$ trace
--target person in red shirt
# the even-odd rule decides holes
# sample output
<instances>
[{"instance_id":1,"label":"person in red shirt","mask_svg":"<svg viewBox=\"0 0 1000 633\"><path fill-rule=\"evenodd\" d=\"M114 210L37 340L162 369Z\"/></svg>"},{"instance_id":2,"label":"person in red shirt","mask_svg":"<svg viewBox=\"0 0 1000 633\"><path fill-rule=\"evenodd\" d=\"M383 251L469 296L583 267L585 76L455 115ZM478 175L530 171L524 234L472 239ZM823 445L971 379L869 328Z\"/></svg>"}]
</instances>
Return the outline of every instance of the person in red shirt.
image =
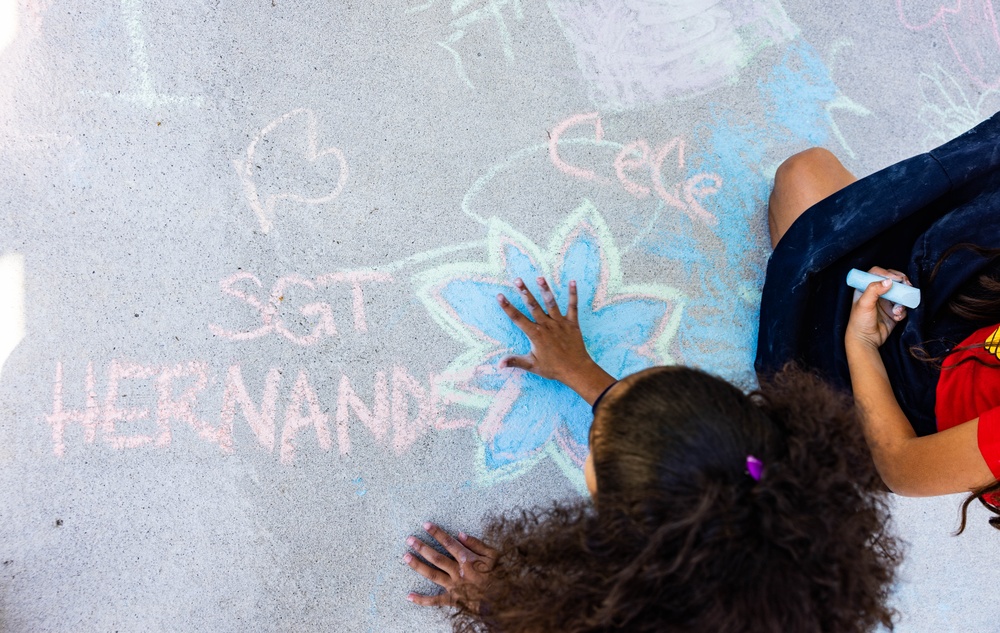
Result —
<instances>
[{"instance_id":1,"label":"person in red shirt","mask_svg":"<svg viewBox=\"0 0 1000 633\"><path fill-rule=\"evenodd\" d=\"M760 343L757 369L790 358L826 368L835 379L846 369L867 441L880 476L890 490L904 496L928 496L962 492L971 493L963 508L960 532L964 529L967 504L977 498L991 511L1000 515L1000 340L1000 261L995 231L991 232L996 187L996 167L974 182L978 197L963 193L958 204L941 205L939 191L916 214L936 203L939 208L912 243L910 268L926 282L919 316L907 343L884 347L907 316L907 309L879 298L892 286L888 281L871 283L864 292L855 292L846 322L824 334L808 332L803 339L824 339L827 357L847 360L837 368L801 342L794 353L772 353L777 346L770 341ZM802 243L802 234L816 235L814 224L840 221L842 232L851 235L852 224L866 226L871 217L850 218L857 194L850 189L858 182L831 152L815 148L789 158L778 170L768 211L774 253L771 266L784 265L788 252L824 248ZM877 245L867 249L869 260L882 242L892 241L896 226L891 223L862 234L820 265L808 258L791 257L800 263L790 277L804 286L823 287L827 269L834 281L848 264L859 267L864 258L849 250L866 241ZM954 257L976 255L975 265L965 267L966 277L951 280L949 292L935 291L941 286L940 267ZM978 140L996 156L1000 141L995 132L982 134L998 126L996 117L981 126ZM909 277L897 269L874 267L869 271L910 285ZM768 313L766 296L761 318L762 334L779 318ZM981 221L952 221L952 216L965 213L971 217L970 207ZM933 329L946 319L949 324L946 336L936 336ZM972 185L950 182L950 190L970 189ZM829 336L842 336L843 347L829 343ZM933 355L923 351L929 344L938 347ZM929 234L938 242L933 249L928 247ZM1000 529L1000 516L989 522ZM783 301L771 293L771 304ZM935 225L947 229L935 234ZM888 207L894 196L885 196Z\"/></svg>"}]
</instances>

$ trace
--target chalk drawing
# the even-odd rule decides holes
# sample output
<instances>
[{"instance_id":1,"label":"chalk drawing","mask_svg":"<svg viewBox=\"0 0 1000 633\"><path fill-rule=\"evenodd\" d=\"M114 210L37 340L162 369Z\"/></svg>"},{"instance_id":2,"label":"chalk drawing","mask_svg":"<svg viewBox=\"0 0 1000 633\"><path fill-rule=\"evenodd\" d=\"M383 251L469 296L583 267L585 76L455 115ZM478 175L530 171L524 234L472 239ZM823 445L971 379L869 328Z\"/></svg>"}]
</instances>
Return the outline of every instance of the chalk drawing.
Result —
<instances>
[{"instance_id":1,"label":"chalk drawing","mask_svg":"<svg viewBox=\"0 0 1000 633\"><path fill-rule=\"evenodd\" d=\"M737 81L739 73L759 52L770 46L790 41L796 37L797 31L778 0L679 0L671 2L604 0L585 2L578 0L548 0L550 11L575 49L578 67L590 90L592 100L601 107L613 110L653 105L673 99L691 97Z\"/></svg>"},{"instance_id":2,"label":"chalk drawing","mask_svg":"<svg viewBox=\"0 0 1000 633\"><path fill-rule=\"evenodd\" d=\"M937 26L945 36L956 59L966 74L978 88L987 90L1000 89L1000 64L996 63L1000 55L1000 30L998 26L998 12L991 0L956 0L952 3L943 4L938 0L896 0L900 20L905 27L913 31L922 31Z\"/></svg>"},{"instance_id":3,"label":"chalk drawing","mask_svg":"<svg viewBox=\"0 0 1000 633\"><path fill-rule=\"evenodd\" d=\"M275 439L275 417L281 372L276 368L271 368L267 375L260 407L257 407L247 390L239 364L228 367L220 417L223 436L225 438L221 444L226 452L232 452L233 448L232 436L237 404L261 447L268 452L273 451Z\"/></svg>"},{"instance_id":4,"label":"chalk drawing","mask_svg":"<svg viewBox=\"0 0 1000 633\"><path fill-rule=\"evenodd\" d=\"M504 15L504 9L510 6L514 19L519 21L525 19L520 0L453 0L450 9L452 18L449 24L451 32L437 44L452 55L457 75L469 88L475 88L466 71L462 55L455 47L462 41L469 29L482 23L489 24L492 20L505 58L508 62L514 62L513 40ZM412 7L406 11L411 14L427 11L437 4L437 0L432 0L421 5Z\"/></svg>"},{"instance_id":5,"label":"chalk drawing","mask_svg":"<svg viewBox=\"0 0 1000 633\"><path fill-rule=\"evenodd\" d=\"M0 257L0 372L10 355L25 336L26 329L24 275L24 256L18 253L6 253Z\"/></svg>"},{"instance_id":6,"label":"chalk drawing","mask_svg":"<svg viewBox=\"0 0 1000 633\"><path fill-rule=\"evenodd\" d=\"M588 405L573 392L559 384L519 370L497 369L497 362L507 353L526 353L530 346L525 336L508 320L496 303L494 295L503 291L519 309L526 310L511 281L518 276L530 282L540 275L548 276L560 305L566 305L568 281L578 280L580 322L590 351L599 364L612 374L622 376L655 364L671 362L669 348L683 311L684 299L678 290L659 284L627 285L622 278L619 251L601 214L587 201L565 218L544 250L497 217L489 221L486 260L446 264L414 275L418 295L435 321L454 338L469 348L447 367L456 379L440 383L442 392L450 392L466 404L487 409L478 426L479 450L477 459L480 483L486 484L521 475L542 459L551 458L581 491L585 489L580 468L587 454L587 435L591 418Z\"/></svg>"},{"instance_id":7,"label":"chalk drawing","mask_svg":"<svg viewBox=\"0 0 1000 633\"><path fill-rule=\"evenodd\" d=\"M367 490L365 487L363 477L359 476L351 480L355 488L355 492L356 496L361 497L366 496Z\"/></svg>"},{"instance_id":8,"label":"chalk drawing","mask_svg":"<svg viewBox=\"0 0 1000 633\"><path fill-rule=\"evenodd\" d=\"M959 82L941 67L937 66L931 73L921 73L917 79L923 101L918 113L918 118L927 130L922 142L929 149L938 146L960 135L979 124L995 112L1000 109L1000 89L983 90L974 102L969 99Z\"/></svg>"},{"instance_id":9,"label":"chalk drawing","mask_svg":"<svg viewBox=\"0 0 1000 633\"><path fill-rule=\"evenodd\" d=\"M336 435L340 457L351 453L351 415L358 419L376 442L398 456L407 452L418 439L428 432L470 428L476 424L472 419L455 416L451 405L468 405L468 398L461 394L444 392L441 385L449 385L467 376L453 372L429 373L424 381L414 376L408 368L397 363L388 371L375 371L373 406L369 406L356 391L350 378L342 373L334 407L323 402L304 368L297 371L294 383L283 398L284 410L281 432L277 434L279 388L284 371L277 366L268 369L260 397L250 395L239 363L226 368L218 425L211 424L198 400L218 401L205 395L208 386L217 384L207 362L191 361L165 366L146 365L123 359L111 359L106 370L106 397L99 401L94 363L88 361L83 383L84 403L80 408L67 407L64 398L64 369L62 361L56 362L52 412L44 418L51 428L54 456L65 456L67 427L77 424L83 431L83 443L92 445L99 438L115 449L166 448L172 444L175 425L189 428L197 438L218 447L222 455L234 453L234 427L239 412L262 450L271 454L278 438L280 463L295 463L297 448L305 436L316 437L311 443L328 453L333 447L332 423L325 411L335 411ZM138 426L145 421L145 434ZM122 434L123 427L135 432ZM124 407L125 398L133 406Z\"/></svg>"},{"instance_id":10,"label":"chalk drawing","mask_svg":"<svg viewBox=\"0 0 1000 633\"><path fill-rule=\"evenodd\" d=\"M686 174L711 173L725 183L705 202L718 221L707 234L686 217L680 216L667 226L660 213L633 219L640 231L630 247L661 257L682 270L680 277L691 284L691 297L676 336L683 363L703 368L749 387L756 382L751 368L756 341L759 296L770 248L761 236L766 236L766 208L773 170L767 162L813 145L825 146L837 138L846 152L851 153L835 122L833 112L840 108L860 116L868 112L842 95L816 51L800 40L787 48L781 62L757 83L760 100L767 106L764 124L732 112L710 107L704 123L693 130L685 159Z\"/></svg>"},{"instance_id":11,"label":"chalk drawing","mask_svg":"<svg viewBox=\"0 0 1000 633\"><path fill-rule=\"evenodd\" d=\"M95 379L93 363L88 361L84 386L86 402L83 410L74 410L65 408L63 394L63 365L60 360L56 366L53 403L53 412L45 417L47 422L52 428L51 435L53 446L53 453L58 457L62 457L65 453L65 432L68 424L80 424L84 430L84 441L90 445L96 440L97 427L100 422L101 409L97 400Z\"/></svg>"},{"instance_id":12,"label":"chalk drawing","mask_svg":"<svg viewBox=\"0 0 1000 633\"><path fill-rule=\"evenodd\" d=\"M284 307L291 304L290 293L294 287L305 288L311 295L322 289L338 284L349 285L351 289L351 313L355 332L368 333L368 324L365 309L364 284L392 282L393 278L389 273L369 270L357 270L322 274L313 279L307 279L297 275L286 275L275 281L266 302L253 293L246 290L248 281L261 290L264 284L254 275L246 271L238 272L220 281L220 289L222 293L233 297L253 308L255 317L260 319L260 325L246 331L232 331L215 324L209 324L208 328L215 336L234 341L248 341L275 333L301 346L315 345L325 338L335 337L339 334L334 317L335 311L328 302L312 301L298 307L296 312ZM292 312L292 317L305 317L299 322L312 320L312 329L306 334L297 333L287 325L282 312Z\"/></svg>"},{"instance_id":13,"label":"chalk drawing","mask_svg":"<svg viewBox=\"0 0 1000 633\"><path fill-rule=\"evenodd\" d=\"M652 151L647 139L639 139L621 147L613 162L615 171L620 183L625 190L636 198L643 198L649 196L651 188L631 180L630 171L647 167L652 189L667 205L686 213L693 218L712 226L719 221L713 214L705 210L701 203L701 198L716 193L721 186L721 179L716 174L706 173L695 174L682 182L675 178L670 191L665 184L663 170L667 157L673 155L672 166L678 175L684 167L684 138L674 137ZM600 178L594 170L569 164L560 154L559 147L564 133L571 128L583 125L594 128L593 142L598 145L602 144L604 135L601 119L598 113L586 113L572 116L556 125L550 134L549 147L549 157L555 167L566 175L582 180L606 183L606 179Z\"/></svg>"},{"instance_id":14,"label":"chalk drawing","mask_svg":"<svg viewBox=\"0 0 1000 633\"><path fill-rule=\"evenodd\" d=\"M257 218L262 233L268 233L273 227L277 204L283 200L312 206L330 203L338 197L343 190L348 178L348 164L342 151L338 147L330 146L321 149L319 145L318 120L312 109L299 108L285 114L267 124L248 146L245 160L234 160L234 166L242 181L247 202ZM321 174L319 180L324 181L331 175L329 163L325 158L331 156L337 171L336 186L322 191L308 193L287 190L295 187L291 183L281 182L279 173L276 182L267 182L262 188L264 192L258 192L258 184L267 174L262 174L262 169L271 170L277 167L270 162L277 160L280 154L264 157L268 162L263 166L257 154L260 146L279 140L295 131L298 126L304 126L305 134L304 143L295 149L299 156L311 164L310 171Z\"/></svg>"},{"instance_id":15,"label":"chalk drawing","mask_svg":"<svg viewBox=\"0 0 1000 633\"><path fill-rule=\"evenodd\" d=\"M100 428L108 443L117 449L134 448L151 444L155 441L157 446L163 447L170 443L169 425L157 423L157 434L142 434L120 435L116 427L117 423L132 423L148 418L150 413L149 409L139 407L119 408L118 402L121 397L119 385L123 380L134 381L147 380L156 374L157 368L143 365L134 362L117 360L112 361L108 370L107 388Z\"/></svg>"},{"instance_id":16,"label":"chalk drawing","mask_svg":"<svg viewBox=\"0 0 1000 633\"><path fill-rule=\"evenodd\" d=\"M308 376L305 370L300 370L291 394L290 402L286 408L285 421L281 437L280 459L282 463L289 464L293 462L295 449L293 441L295 436L301 430L312 426L315 430L318 446L325 451L329 451L332 445L332 440L328 425L328 417L322 410L319 403L318 396L309 381ZM307 406L307 411L304 415L301 410L303 405Z\"/></svg>"},{"instance_id":17,"label":"chalk drawing","mask_svg":"<svg viewBox=\"0 0 1000 633\"><path fill-rule=\"evenodd\" d=\"M823 145L832 133L846 153L852 157L856 156L843 136L835 120L834 112L842 110L858 116L868 116L871 112L843 94L832 80L830 73L819 54L813 47L804 42L798 42L786 49L781 63L773 68L766 80L758 81L759 92L767 105L767 114L771 132L779 134L779 140L798 142L805 141L813 145Z\"/></svg>"},{"instance_id":18,"label":"chalk drawing","mask_svg":"<svg viewBox=\"0 0 1000 633\"><path fill-rule=\"evenodd\" d=\"M703 206L705 198L716 193L722 185L721 177L711 172L689 174L683 169L686 141L680 137L671 138L653 149L647 139L638 139L625 144L605 139L600 113L593 112L573 115L555 125L547 143L531 146L518 151L491 168L472 185L463 198L462 209L464 213L486 226L491 220L474 211L474 201L501 175L516 172L538 154L546 153L549 161L556 169L570 178L601 187L619 187L637 199L649 198L652 192L669 206L709 225L717 224L717 218ZM566 149L601 149L607 156L607 165L577 165L567 156ZM614 174L614 178L598 173L599 167L603 173ZM569 135L570 129L575 134L584 134L580 136Z\"/></svg>"},{"instance_id":19,"label":"chalk drawing","mask_svg":"<svg viewBox=\"0 0 1000 633\"><path fill-rule=\"evenodd\" d=\"M150 108L169 106L183 106L202 107L204 100L199 96L191 97L163 94L156 90L153 76L151 72L147 53L146 32L143 23L143 0L121 0L121 12L131 49L132 70L138 85L135 92L98 92L84 91L84 94L94 95L109 99L129 101Z\"/></svg>"}]
</instances>

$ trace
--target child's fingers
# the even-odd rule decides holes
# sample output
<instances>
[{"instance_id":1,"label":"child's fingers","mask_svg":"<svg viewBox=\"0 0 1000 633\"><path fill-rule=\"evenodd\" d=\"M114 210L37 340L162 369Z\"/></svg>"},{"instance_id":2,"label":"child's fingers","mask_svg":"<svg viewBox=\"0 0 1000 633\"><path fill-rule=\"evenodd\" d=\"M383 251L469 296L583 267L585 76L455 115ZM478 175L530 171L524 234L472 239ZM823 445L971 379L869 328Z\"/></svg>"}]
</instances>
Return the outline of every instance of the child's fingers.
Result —
<instances>
[{"instance_id":1,"label":"child's fingers","mask_svg":"<svg viewBox=\"0 0 1000 633\"><path fill-rule=\"evenodd\" d=\"M460 563L464 563L469 559L472 552L461 543L440 527L432 523L424 523L424 529L434 538Z\"/></svg>"},{"instance_id":2,"label":"child's fingers","mask_svg":"<svg viewBox=\"0 0 1000 633\"><path fill-rule=\"evenodd\" d=\"M459 540L471 551L480 556L491 559L495 558L497 551L487 545L479 539L470 535L460 532L458 536Z\"/></svg>"},{"instance_id":3,"label":"child's fingers","mask_svg":"<svg viewBox=\"0 0 1000 633\"><path fill-rule=\"evenodd\" d=\"M497 300L501 308L514 324L514 325L527 334L527 329L535 324L510 303L503 294L497 294Z\"/></svg>"},{"instance_id":4,"label":"child's fingers","mask_svg":"<svg viewBox=\"0 0 1000 633\"><path fill-rule=\"evenodd\" d=\"M548 316L538 303L534 296L523 281L519 278L515 280L515 284L525 301L531 315L534 319L536 323L541 321Z\"/></svg>"},{"instance_id":5,"label":"child's fingers","mask_svg":"<svg viewBox=\"0 0 1000 633\"><path fill-rule=\"evenodd\" d=\"M407 596L408 600L420 606L434 606L438 607L443 606L449 606L453 604L451 597L447 592L431 596L424 595L411 592Z\"/></svg>"},{"instance_id":6,"label":"child's fingers","mask_svg":"<svg viewBox=\"0 0 1000 633\"><path fill-rule=\"evenodd\" d=\"M433 566L451 576L457 575L458 568L458 564L453 558L446 556L423 542L421 540L411 536L407 540L407 544L419 555Z\"/></svg>"},{"instance_id":7,"label":"child's fingers","mask_svg":"<svg viewBox=\"0 0 1000 633\"><path fill-rule=\"evenodd\" d=\"M885 277L897 282L903 283L906 285L912 286L912 284L908 278L903 272L893 269L888 269L876 266L869 269L869 273Z\"/></svg>"},{"instance_id":8,"label":"child's fingers","mask_svg":"<svg viewBox=\"0 0 1000 633\"><path fill-rule=\"evenodd\" d=\"M880 281L876 281L869 284L861 295L857 302L858 307L868 311L877 309L879 300L882 295L890 290L892 282L887 279Z\"/></svg>"},{"instance_id":9,"label":"child's fingers","mask_svg":"<svg viewBox=\"0 0 1000 633\"><path fill-rule=\"evenodd\" d=\"M538 277L537 282L542 292L542 297L548 316L556 318L562 316L553 293L544 277Z\"/></svg>"},{"instance_id":10,"label":"child's fingers","mask_svg":"<svg viewBox=\"0 0 1000 633\"><path fill-rule=\"evenodd\" d=\"M575 280L571 280L569 284L569 293L568 306L566 316L570 321L575 322L577 321L578 313L578 302L577 285Z\"/></svg>"},{"instance_id":11,"label":"child's fingers","mask_svg":"<svg viewBox=\"0 0 1000 633\"><path fill-rule=\"evenodd\" d=\"M438 585L446 588L451 585L451 580L449 575L440 570L425 563L412 553L406 553L403 557L403 561L412 569L425 578Z\"/></svg>"},{"instance_id":12,"label":"child's fingers","mask_svg":"<svg viewBox=\"0 0 1000 633\"><path fill-rule=\"evenodd\" d=\"M509 356L502 359L499 364L499 368L516 368L528 371L533 371L534 366L529 355L517 355L513 356Z\"/></svg>"}]
</instances>

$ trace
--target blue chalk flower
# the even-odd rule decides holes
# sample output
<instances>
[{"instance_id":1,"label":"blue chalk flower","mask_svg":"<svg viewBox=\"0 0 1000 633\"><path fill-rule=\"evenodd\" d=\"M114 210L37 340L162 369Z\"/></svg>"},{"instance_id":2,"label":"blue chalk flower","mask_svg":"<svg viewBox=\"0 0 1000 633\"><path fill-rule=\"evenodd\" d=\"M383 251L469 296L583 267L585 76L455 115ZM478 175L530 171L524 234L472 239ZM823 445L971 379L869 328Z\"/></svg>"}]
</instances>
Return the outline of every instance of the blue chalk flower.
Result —
<instances>
[{"instance_id":1,"label":"blue chalk flower","mask_svg":"<svg viewBox=\"0 0 1000 633\"><path fill-rule=\"evenodd\" d=\"M550 456L577 488L584 490L581 468L586 457L591 414L589 406L570 389L558 383L517 369L498 369L498 363L505 355L529 352L529 339L503 314L494 297L503 292L524 314L528 313L512 283L518 276L530 284L539 276L548 277L560 306L567 306L569 280L577 280L579 298L579 320L589 352L606 371L620 377L656 364L671 363L668 347L680 321L684 298L676 290L659 284L625 285L621 277L620 255L605 221L591 203L585 202L558 227L545 251L501 220L493 218L489 226L486 262L451 263L416 275L419 296L437 324L469 348L446 369L447 383L440 387L451 401L486 409L478 425L480 481L487 484L521 475L543 458Z\"/></svg>"}]
</instances>

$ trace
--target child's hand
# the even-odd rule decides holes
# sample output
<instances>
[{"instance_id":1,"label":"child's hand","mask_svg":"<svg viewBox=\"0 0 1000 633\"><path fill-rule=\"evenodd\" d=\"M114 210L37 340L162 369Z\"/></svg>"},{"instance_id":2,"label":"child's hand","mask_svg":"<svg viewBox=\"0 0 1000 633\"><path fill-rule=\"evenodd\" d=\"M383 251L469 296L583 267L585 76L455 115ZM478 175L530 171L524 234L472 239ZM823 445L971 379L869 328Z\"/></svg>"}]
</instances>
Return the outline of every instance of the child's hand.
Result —
<instances>
[{"instance_id":1,"label":"child's hand","mask_svg":"<svg viewBox=\"0 0 1000 633\"><path fill-rule=\"evenodd\" d=\"M546 378L557 380L572 388L590 403L615 380L595 363L587 351L577 317L577 289L575 281L570 281L568 306L565 315L561 313L553 294L544 278L539 276L537 282L542 291L543 309L521 279L516 279L515 284L522 295L534 321L526 317L501 294L496 297L500 306L514 324L526 334L532 344L529 354L504 357L500 362L500 367L520 368Z\"/></svg>"},{"instance_id":2,"label":"child's hand","mask_svg":"<svg viewBox=\"0 0 1000 633\"><path fill-rule=\"evenodd\" d=\"M459 598L464 598L472 609L478 610L478 601L474 598L485 582L486 576L493 567L498 553L478 539L460 532L457 540L433 523L424 523L424 529L444 547L451 557L442 554L416 537L408 537L407 543L427 564L411 553L404 555L403 559L413 570L443 588L445 592L432 596L410 593L407 597L410 601L422 606L454 606Z\"/></svg>"},{"instance_id":3,"label":"child's hand","mask_svg":"<svg viewBox=\"0 0 1000 633\"><path fill-rule=\"evenodd\" d=\"M854 301L845 337L848 344L860 343L877 349L885 342L897 323L906 317L906 308L899 304L894 304L880 297L891 289L891 283L887 280L869 284L863 293L855 291ZM906 276L898 271L885 269L880 267L872 267L869 272L912 286Z\"/></svg>"}]
</instances>

